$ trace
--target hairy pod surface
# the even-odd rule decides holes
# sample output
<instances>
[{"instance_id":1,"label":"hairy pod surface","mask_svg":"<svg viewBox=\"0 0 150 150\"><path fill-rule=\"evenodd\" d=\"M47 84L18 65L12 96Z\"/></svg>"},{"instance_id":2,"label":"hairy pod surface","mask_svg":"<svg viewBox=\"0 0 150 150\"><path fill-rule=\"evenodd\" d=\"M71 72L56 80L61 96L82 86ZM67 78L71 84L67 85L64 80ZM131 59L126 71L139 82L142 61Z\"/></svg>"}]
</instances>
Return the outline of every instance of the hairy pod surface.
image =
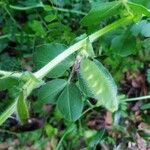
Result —
<instances>
[{"instance_id":1,"label":"hairy pod surface","mask_svg":"<svg viewBox=\"0 0 150 150\"><path fill-rule=\"evenodd\" d=\"M85 59L81 61L79 73L79 80L80 86L85 94L90 97L96 98L98 102L97 103L98 106L102 105L112 112L117 110L118 108L117 89L117 87L112 77L108 71L100 62L95 60L93 61L92 61L88 59Z\"/></svg>"}]
</instances>

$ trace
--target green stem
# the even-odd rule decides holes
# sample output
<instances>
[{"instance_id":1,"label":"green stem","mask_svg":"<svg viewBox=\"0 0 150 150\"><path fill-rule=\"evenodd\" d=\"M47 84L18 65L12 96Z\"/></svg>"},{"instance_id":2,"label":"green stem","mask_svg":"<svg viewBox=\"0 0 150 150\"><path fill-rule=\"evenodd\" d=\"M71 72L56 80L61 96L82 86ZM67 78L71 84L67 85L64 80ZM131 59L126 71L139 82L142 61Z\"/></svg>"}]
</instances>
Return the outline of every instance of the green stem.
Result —
<instances>
[{"instance_id":1,"label":"green stem","mask_svg":"<svg viewBox=\"0 0 150 150\"><path fill-rule=\"evenodd\" d=\"M55 149L56 150L60 150L61 145L64 139L67 135L68 133L72 132L73 128L73 125L75 124L71 123L71 125L67 128L59 142Z\"/></svg>"},{"instance_id":2,"label":"green stem","mask_svg":"<svg viewBox=\"0 0 150 150\"><path fill-rule=\"evenodd\" d=\"M47 75L53 68L65 59L76 51L80 49L82 46L83 45L85 44L85 40L82 40L77 43L73 45L60 54L51 61L46 65L35 73L34 74L36 77L37 78L41 79Z\"/></svg>"},{"instance_id":3,"label":"green stem","mask_svg":"<svg viewBox=\"0 0 150 150\"><path fill-rule=\"evenodd\" d=\"M20 78L22 74L23 73L12 72L0 70L0 75L3 76L11 76L13 78Z\"/></svg>"},{"instance_id":4,"label":"green stem","mask_svg":"<svg viewBox=\"0 0 150 150\"><path fill-rule=\"evenodd\" d=\"M80 11L66 9L63 8L53 7L55 10L63 12L65 12L69 13L67 12L72 13L82 15L86 15L88 14Z\"/></svg>"},{"instance_id":5,"label":"green stem","mask_svg":"<svg viewBox=\"0 0 150 150\"><path fill-rule=\"evenodd\" d=\"M36 36L33 34L20 34L19 33L15 34L11 35L13 34L7 34L0 36L0 41L2 39L6 39L12 37L13 36L17 37L24 36L25 37L26 36L32 38Z\"/></svg>"},{"instance_id":6,"label":"green stem","mask_svg":"<svg viewBox=\"0 0 150 150\"><path fill-rule=\"evenodd\" d=\"M17 100L16 100L3 112L2 113L0 116L0 126L14 113L16 109Z\"/></svg>"},{"instance_id":7,"label":"green stem","mask_svg":"<svg viewBox=\"0 0 150 150\"><path fill-rule=\"evenodd\" d=\"M37 78L42 79L44 77L57 65L69 56L78 50L80 50L86 43L86 41L89 37L89 41L92 43L93 42L103 35L113 30L126 24L128 24L133 21L133 16L128 16L128 17L120 19L121 20L118 20L94 33L80 41L71 46L63 52L56 57L46 65L35 73L34 74Z\"/></svg>"},{"instance_id":8,"label":"green stem","mask_svg":"<svg viewBox=\"0 0 150 150\"><path fill-rule=\"evenodd\" d=\"M144 96L133 98L125 99L126 102L132 101L136 101L141 100L150 99L150 95L146 95L148 96Z\"/></svg>"},{"instance_id":9,"label":"green stem","mask_svg":"<svg viewBox=\"0 0 150 150\"><path fill-rule=\"evenodd\" d=\"M10 8L15 10L22 11L28 10L40 7L44 7L43 3L41 1L40 3L32 6L28 6L24 7L20 6L9 5Z\"/></svg>"}]
</instances>

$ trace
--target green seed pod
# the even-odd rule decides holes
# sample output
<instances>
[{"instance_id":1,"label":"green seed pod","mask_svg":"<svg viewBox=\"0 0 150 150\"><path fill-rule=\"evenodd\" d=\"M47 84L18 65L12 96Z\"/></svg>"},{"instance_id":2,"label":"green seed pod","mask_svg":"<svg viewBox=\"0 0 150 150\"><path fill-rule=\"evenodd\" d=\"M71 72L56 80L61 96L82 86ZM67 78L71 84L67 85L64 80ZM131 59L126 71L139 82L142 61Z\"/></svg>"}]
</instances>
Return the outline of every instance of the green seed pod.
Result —
<instances>
[{"instance_id":1,"label":"green seed pod","mask_svg":"<svg viewBox=\"0 0 150 150\"><path fill-rule=\"evenodd\" d=\"M88 59L85 59L81 61L79 73L79 83L82 90L87 96L95 98L98 102L97 103L98 106L102 105L112 112L117 110L118 108L117 89L117 87L112 77L108 71L100 62L96 61L97 60L92 61Z\"/></svg>"}]
</instances>

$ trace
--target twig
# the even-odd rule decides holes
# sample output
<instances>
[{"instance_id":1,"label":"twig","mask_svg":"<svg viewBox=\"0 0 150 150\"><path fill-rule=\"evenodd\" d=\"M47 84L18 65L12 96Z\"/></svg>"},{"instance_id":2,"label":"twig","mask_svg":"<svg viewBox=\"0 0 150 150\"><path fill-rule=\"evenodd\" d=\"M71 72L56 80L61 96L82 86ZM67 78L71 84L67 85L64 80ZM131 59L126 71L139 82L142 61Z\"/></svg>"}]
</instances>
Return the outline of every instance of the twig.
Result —
<instances>
[{"instance_id":1,"label":"twig","mask_svg":"<svg viewBox=\"0 0 150 150\"><path fill-rule=\"evenodd\" d=\"M129 101L136 101L141 100L150 99L150 95L146 95L148 96L144 96L133 98L129 98L124 100L128 102Z\"/></svg>"},{"instance_id":2,"label":"twig","mask_svg":"<svg viewBox=\"0 0 150 150\"><path fill-rule=\"evenodd\" d=\"M0 70L0 75L5 77L9 77L9 76L13 78L20 78L22 75L22 73L14 72L6 71Z\"/></svg>"},{"instance_id":3,"label":"twig","mask_svg":"<svg viewBox=\"0 0 150 150\"><path fill-rule=\"evenodd\" d=\"M11 35L13 34L8 34L2 35L0 36L0 40L3 39L10 38L12 36L16 36L14 37L18 36L16 37L22 36L26 36L32 38L36 36L33 34L24 34L16 33L18 34L15 34Z\"/></svg>"},{"instance_id":4,"label":"twig","mask_svg":"<svg viewBox=\"0 0 150 150\"><path fill-rule=\"evenodd\" d=\"M75 10L64 9L64 8L53 7L55 10L64 12L77 14L82 15L87 15L87 13Z\"/></svg>"}]
</instances>

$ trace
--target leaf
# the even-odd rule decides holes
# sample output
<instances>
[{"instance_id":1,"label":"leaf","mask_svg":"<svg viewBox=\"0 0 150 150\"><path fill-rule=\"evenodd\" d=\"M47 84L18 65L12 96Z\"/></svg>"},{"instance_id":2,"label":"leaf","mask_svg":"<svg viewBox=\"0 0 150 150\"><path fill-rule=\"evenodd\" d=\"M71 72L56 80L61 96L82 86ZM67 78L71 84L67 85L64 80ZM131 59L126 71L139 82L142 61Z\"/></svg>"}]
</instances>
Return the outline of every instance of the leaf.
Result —
<instances>
[{"instance_id":1,"label":"leaf","mask_svg":"<svg viewBox=\"0 0 150 150\"><path fill-rule=\"evenodd\" d=\"M150 109L150 103L149 103L142 105L140 109L143 110Z\"/></svg>"},{"instance_id":2,"label":"leaf","mask_svg":"<svg viewBox=\"0 0 150 150\"><path fill-rule=\"evenodd\" d=\"M51 22L57 18L56 14L52 14L48 15L44 17L45 21L50 22Z\"/></svg>"},{"instance_id":3,"label":"leaf","mask_svg":"<svg viewBox=\"0 0 150 150\"><path fill-rule=\"evenodd\" d=\"M8 44L8 40L6 39L0 39L0 53L6 48Z\"/></svg>"},{"instance_id":4,"label":"leaf","mask_svg":"<svg viewBox=\"0 0 150 150\"><path fill-rule=\"evenodd\" d=\"M56 43L52 43L50 44L45 44L40 46L36 48L36 51L33 56L34 65L36 69L39 69L45 65L52 60L66 49L66 46L62 44ZM74 61L74 57L75 56L71 55L59 64L53 69L51 71L48 75L48 77L55 78L62 76L72 65Z\"/></svg>"},{"instance_id":5,"label":"leaf","mask_svg":"<svg viewBox=\"0 0 150 150\"><path fill-rule=\"evenodd\" d=\"M70 121L76 121L81 115L83 108L83 103L81 94L78 88L75 84L68 84L65 88L62 93L59 97L57 103L58 110L59 110L64 117L66 119Z\"/></svg>"},{"instance_id":6,"label":"leaf","mask_svg":"<svg viewBox=\"0 0 150 150\"><path fill-rule=\"evenodd\" d=\"M148 23L145 25L144 26L141 31L141 34L145 37L150 37L150 23Z\"/></svg>"},{"instance_id":7,"label":"leaf","mask_svg":"<svg viewBox=\"0 0 150 150\"><path fill-rule=\"evenodd\" d=\"M130 7L134 14L135 12L135 15L141 15L139 16L146 15L144 16L150 17L150 10L145 7L142 5L130 2L127 2L128 6Z\"/></svg>"},{"instance_id":8,"label":"leaf","mask_svg":"<svg viewBox=\"0 0 150 150\"><path fill-rule=\"evenodd\" d=\"M33 21L29 22L29 25L32 30L37 34L35 35L41 36L45 36L46 34L45 30L41 22L36 20L31 20Z\"/></svg>"},{"instance_id":9,"label":"leaf","mask_svg":"<svg viewBox=\"0 0 150 150\"><path fill-rule=\"evenodd\" d=\"M150 29L150 24L147 20L143 20L138 23L132 26L131 30L133 34L133 35L138 36L136 35L140 34L145 37L150 37L150 32L149 27Z\"/></svg>"},{"instance_id":10,"label":"leaf","mask_svg":"<svg viewBox=\"0 0 150 150\"><path fill-rule=\"evenodd\" d=\"M31 0L27 0L19 3L21 4L16 6L14 5L9 5L10 8L16 10L23 11L32 9L40 7L44 7L43 3L41 3L43 2L39 0L35 0L29 1Z\"/></svg>"},{"instance_id":11,"label":"leaf","mask_svg":"<svg viewBox=\"0 0 150 150\"><path fill-rule=\"evenodd\" d=\"M52 137L58 133L57 130L57 128L55 128L51 125L47 123L46 123L45 127L44 125L45 131L48 137Z\"/></svg>"},{"instance_id":12,"label":"leaf","mask_svg":"<svg viewBox=\"0 0 150 150\"><path fill-rule=\"evenodd\" d=\"M23 92L22 91L17 100L17 108L16 108L18 119L19 117L19 121L23 124L26 123L29 117L29 114L27 104L25 99L24 96Z\"/></svg>"},{"instance_id":13,"label":"leaf","mask_svg":"<svg viewBox=\"0 0 150 150\"><path fill-rule=\"evenodd\" d=\"M17 58L9 56L7 53L3 53L5 54L1 54L0 61L0 69L3 70L10 71L14 71L20 69L20 67L21 63L19 62Z\"/></svg>"},{"instance_id":14,"label":"leaf","mask_svg":"<svg viewBox=\"0 0 150 150\"><path fill-rule=\"evenodd\" d=\"M149 84L150 82L150 69L148 69L147 72L147 80Z\"/></svg>"},{"instance_id":15,"label":"leaf","mask_svg":"<svg viewBox=\"0 0 150 150\"><path fill-rule=\"evenodd\" d=\"M138 4L144 5L145 7L149 7L150 5L150 1L148 0L129 0L132 2Z\"/></svg>"},{"instance_id":16,"label":"leaf","mask_svg":"<svg viewBox=\"0 0 150 150\"><path fill-rule=\"evenodd\" d=\"M8 89L10 89L14 86L19 84L19 81L16 79L9 77L5 77L7 78L0 78L0 91Z\"/></svg>"},{"instance_id":17,"label":"leaf","mask_svg":"<svg viewBox=\"0 0 150 150\"><path fill-rule=\"evenodd\" d=\"M92 44L89 39L90 38L87 38L85 46L83 46L83 49L81 51L81 55L88 57L94 58L95 56L95 55Z\"/></svg>"},{"instance_id":18,"label":"leaf","mask_svg":"<svg viewBox=\"0 0 150 150\"><path fill-rule=\"evenodd\" d=\"M128 56L132 54L135 54L136 50L136 38L133 36L127 33L123 33L125 34L119 35L117 36L112 39L111 48L116 54L121 56L124 57Z\"/></svg>"},{"instance_id":19,"label":"leaf","mask_svg":"<svg viewBox=\"0 0 150 150\"><path fill-rule=\"evenodd\" d=\"M118 108L117 88L117 87L112 77L105 67L99 62L95 60L93 61L92 61L88 59L85 59L81 61L79 75L82 81L83 85L83 86L85 89L89 97L92 97L98 100L97 105L102 105L112 112L117 110Z\"/></svg>"},{"instance_id":20,"label":"leaf","mask_svg":"<svg viewBox=\"0 0 150 150\"><path fill-rule=\"evenodd\" d=\"M15 112L16 108L17 101L16 100L3 112L0 116L0 125L2 125L11 115Z\"/></svg>"},{"instance_id":21,"label":"leaf","mask_svg":"<svg viewBox=\"0 0 150 150\"><path fill-rule=\"evenodd\" d=\"M96 4L95 7L93 7L89 13L83 18L81 22L83 26L94 26L92 25L100 23L100 21L107 18L119 13L119 9L121 8L122 3L119 1L112 1L114 2L109 2L101 3L101 2Z\"/></svg>"},{"instance_id":22,"label":"leaf","mask_svg":"<svg viewBox=\"0 0 150 150\"><path fill-rule=\"evenodd\" d=\"M56 103L56 101L58 97L58 96L62 90L63 90L67 83L66 80L60 79L56 79L48 82L43 86L41 86L43 87L39 89L38 97L38 101L42 102L43 103L52 103L52 104Z\"/></svg>"},{"instance_id":23,"label":"leaf","mask_svg":"<svg viewBox=\"0 0 150 150\"><path fill-rule=\"evenodd\" d=\"M143 20L135 24L131 27L131 31L134 36L138 36L141 32L142 28L146 25L144 24L147 24L147 21L145 20Z\"/></svg>"},{"instance_id":24,"label":"leaf","mask_svg":"<svg viewBox=\"0 0 150 150\"><path fill-rule=\"evenodd\" d=\"M62 143L68 134L72 133L78 129L75 128L77 128L75 124L71 123L67 128L63 134L55 149L56 150L60 150L61 148Z\"/></svg>"},{"instance_id":25,"label":"leaf","mask_svg":"<svg viewBox=\"0 0 150 150\"><path fill-rule=\"evenodd\" d=\"M150 52L150 38L148 38L143 41L142 42L143 47L148 51Z\"/></svg>"},{"instance_id":26,"label":"leaf","mask_svg":"<svg viewBox=\"0 0 150 150\"><path fill-rule=\"evenodd\" d=\"M92 147L93 147L99 144L100 142L101 140L102 142L102 139L105 133L105 129L101 130L95 133L93 133L94 135L89 138L88 137L88 142L91 148ZM94 132L94 131L93 130L93 132ZM91 135L92 135L92 134L91 133Z\"/></svg>"}]
</instances>

